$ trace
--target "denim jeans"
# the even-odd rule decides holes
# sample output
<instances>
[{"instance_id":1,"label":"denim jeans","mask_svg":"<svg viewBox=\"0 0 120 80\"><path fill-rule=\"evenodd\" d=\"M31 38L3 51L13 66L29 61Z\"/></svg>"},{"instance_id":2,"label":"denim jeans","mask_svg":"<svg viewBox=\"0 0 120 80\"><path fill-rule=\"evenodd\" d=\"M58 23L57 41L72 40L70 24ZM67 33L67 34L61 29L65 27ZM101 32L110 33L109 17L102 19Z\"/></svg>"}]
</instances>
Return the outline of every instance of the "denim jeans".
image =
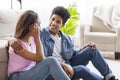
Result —
<instances>
[{"instance_id":1,"label":"denim jeans","mask_svg":"<svg viewBox=\"0 0 120 80\"><path fill-rule=\"evenodd\" d=\"M35 65L37 66L35 66L31 69L27 71L16 72L12 74L9 76L9 80L45 80L46 76L47 77L50 73L54 79L57 80L71 80L69 78L62 68L57 60L51 57L47 57L47 58L40 62Z\"/></svg>"},{"instance_id":2,"label":"denim jeans","mask_svg":"<svg viewBox=\"0 0 120 80\"><path fill-rule=\"evenodd\" d=\"M106 63L104 59L101 55L99 51L97 50L92 49L92 47L88 46L86 48L78 52L71 60L71 64L73 67L75 71L75 75L73 76L72 80L76 80L77 77L78 79L81 78L85 80L103 80L103 78L93 72L89 70L86 66L89 62L90 61L91 61L94 67L100 72L103 77L107 76L107 75L112 73L112 72L109 67L107 63Z\"/></svg>"}]
</instances>

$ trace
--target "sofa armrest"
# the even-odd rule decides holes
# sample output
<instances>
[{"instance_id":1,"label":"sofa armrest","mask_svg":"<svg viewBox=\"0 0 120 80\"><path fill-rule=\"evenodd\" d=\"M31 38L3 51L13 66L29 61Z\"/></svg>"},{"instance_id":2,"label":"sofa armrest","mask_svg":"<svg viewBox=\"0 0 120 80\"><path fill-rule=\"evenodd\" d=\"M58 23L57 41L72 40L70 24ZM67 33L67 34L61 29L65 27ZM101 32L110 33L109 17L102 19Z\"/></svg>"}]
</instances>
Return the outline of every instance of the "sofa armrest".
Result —
<instances>
[{"instance_id":1,"label":"sofa armrest","mask_svg":"<svg viewBox=\"0 0 120 80\"><path fill-rule=\"evenodd\" d=\"M86 26L85 24L85 30L84 28L85 34L86 34L90 32L91 32L91 28L92 26L87 24Z\"/></svg>"},{"instance_id":2,"label":"sofa armrest","mask_svg":"<svg viewBox=\"0 0 120 80\"><path fill-rule=\"evenodd\" d=\"M120 52L120 26L116 28L117 41L116 44L116 52Z\"/></svg>"},{"instance_id":3,"label":"sofa armrest","mask_svg":"<svg viewBox=\"0 0 120 80\"><path fill-rule=\"evenodd\" d=\"M8 47L8 40L0 40L0 48L4 48Z\"/></svg>"},{"instance_id":4,"label":"sofa armrest","mask_svg":"<svg viewBox=\"0 0 120 80\"><path fill-rule=\"evenodd\" d=\"M80 27L80 47L81 49L84 45L84 38L86 37L84 37L86 33L90 32L90 29L91 25L87 24L81 24Z\"/></svg>"}]
</instances>

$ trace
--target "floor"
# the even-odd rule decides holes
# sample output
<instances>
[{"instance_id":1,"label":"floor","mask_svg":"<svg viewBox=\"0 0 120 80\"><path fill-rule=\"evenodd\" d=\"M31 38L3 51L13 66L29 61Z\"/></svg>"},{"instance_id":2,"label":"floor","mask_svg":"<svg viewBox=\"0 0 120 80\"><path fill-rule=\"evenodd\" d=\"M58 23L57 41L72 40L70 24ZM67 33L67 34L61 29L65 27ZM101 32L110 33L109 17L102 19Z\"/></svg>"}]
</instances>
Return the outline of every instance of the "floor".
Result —
<instances>
[{"instance_id":1,"label":"floor","mask_svg":"<svg viewBox=\"0 0 120 80\"><path fill-rule=\"evenodd\" d=\"M116 78L120 80L120 58L119 60L115 60L113 56L115 56L111 53L109 53L109 55L106 53L102 53L106 61L113 72L113 73L116 77ZM100 75L101 76L99 72L94 68L91 62L88 64L88 68L92 71Z\"/></svg>"}]
</instances>

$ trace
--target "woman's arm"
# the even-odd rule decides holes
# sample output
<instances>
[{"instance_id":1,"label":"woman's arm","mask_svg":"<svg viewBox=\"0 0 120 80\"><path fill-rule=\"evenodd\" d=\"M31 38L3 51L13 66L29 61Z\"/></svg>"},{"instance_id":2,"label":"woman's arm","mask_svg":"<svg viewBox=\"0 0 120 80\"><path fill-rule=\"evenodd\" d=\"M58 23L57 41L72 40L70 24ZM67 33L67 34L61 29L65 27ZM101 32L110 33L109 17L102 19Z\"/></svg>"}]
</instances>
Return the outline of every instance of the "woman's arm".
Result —
<instances>
[{"instance_id":1,"label":"woman's arm","mask_svg":"<svg viewBox=\"0 0 120 80\"><path fill-rule=\"evenodd\" d=\"M43 60L45 58L42 45L40 38L39 31L39 27L36 23L34 26L34 28L33 26L30 30L30 35L34 37L34 39L36 46L36 54L35 54L31 52L26 49L24 49L22 45L21 45L19 41L16 42L12 44L11 45L15 52L17 54L23 57L32 61L38 62L39 61ZM16 44L15 45L15 43L16 43Z\"/></svg>"}]
</instances>

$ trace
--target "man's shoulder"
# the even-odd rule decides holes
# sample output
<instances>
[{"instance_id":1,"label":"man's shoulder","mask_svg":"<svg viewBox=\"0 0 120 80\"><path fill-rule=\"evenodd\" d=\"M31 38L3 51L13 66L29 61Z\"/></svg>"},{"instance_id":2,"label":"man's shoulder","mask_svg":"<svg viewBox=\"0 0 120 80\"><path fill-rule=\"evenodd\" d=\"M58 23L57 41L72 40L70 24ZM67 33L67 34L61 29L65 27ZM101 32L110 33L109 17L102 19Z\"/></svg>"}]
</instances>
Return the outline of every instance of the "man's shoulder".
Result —
<instances>
[{"instance_id":1,"label":"man's shoulder","mask_svg":"<svg viewBox=\"0 0 120 80\"><path fill-rule=\"evenodd\" d=\"M43 27L40 31L40 34L44 35L49 33L49 31L47 27L44 28Z\"/></svg>"},{"instance_id":2,"label":"man's shoulder","mask_svg":"<svg viewBox=\"0 0 120 80\"><path fill-rule=\"evenodd\" d=\"M46 31L46 27L43 28L39 31L44 32Z\"/></svg>"},{"instance_id":3,"label":"man's shoulder","mask_svg":"<svg viewBox=\"0 0 120 80\"><path fill-rule=\"evenodd\" d=\"M60 30L60 34L64 37L70 37L70 36L61 31Z\"/></svg>"},{"instance_id":4,"label":"man's shoulder","mask_svg":"<svg viewBox=\"0 0 120 80\"><path fill-rule=\"evenodd\" d=\"M71 40L70 36L69 36L66 34L62 32L61 32L63 39Z\"/></svg>"},{"instance_id":5,"label":"man's shoulder","mask_svg":"<svg viewBox=\"0 0 120 80\"><path fill-rule=\"evenodd\" d=\"M40 37L44 39L49 39L50 37L49 29L46 27L44 29L43 27L40 31Z\"/></svg>"}]
</instances>

